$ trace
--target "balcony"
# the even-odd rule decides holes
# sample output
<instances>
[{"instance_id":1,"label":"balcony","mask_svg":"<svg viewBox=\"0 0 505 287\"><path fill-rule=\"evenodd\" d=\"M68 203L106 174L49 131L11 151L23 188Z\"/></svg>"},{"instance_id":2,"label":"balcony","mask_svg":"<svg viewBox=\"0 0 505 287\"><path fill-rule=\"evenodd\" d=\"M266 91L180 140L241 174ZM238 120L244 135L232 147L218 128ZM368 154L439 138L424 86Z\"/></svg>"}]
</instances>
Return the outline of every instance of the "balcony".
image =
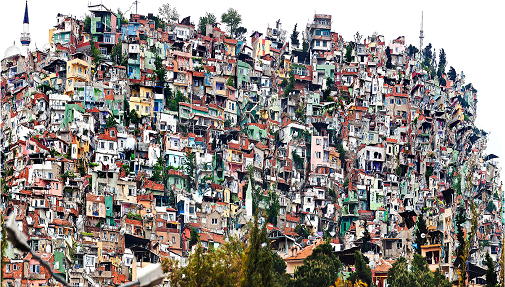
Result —
<instances>
[{"instance_id":1,"label":"balcony","mask_svg":"<svg viewBox=\"0 0 505 287\"><path fill-rule=\"evenodd\" d=\"M128 65L140 65L140 60L134 59L128 59Z\"/></svg>"}]
</instances>

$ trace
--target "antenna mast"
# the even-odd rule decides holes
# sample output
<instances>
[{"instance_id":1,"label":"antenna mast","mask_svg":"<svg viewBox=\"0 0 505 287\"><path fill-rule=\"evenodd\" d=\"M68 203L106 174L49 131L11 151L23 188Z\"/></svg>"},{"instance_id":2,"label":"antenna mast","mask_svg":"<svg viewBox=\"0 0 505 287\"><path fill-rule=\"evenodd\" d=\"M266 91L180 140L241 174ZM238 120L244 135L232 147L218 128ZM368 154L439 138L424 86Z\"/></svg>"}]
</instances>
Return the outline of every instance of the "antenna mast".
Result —
<instances>
[{"instance_id":1,"label":"antenna mast","mask_svg":"<svg viewBox=\"0 0 505 287\"><path fill-rule=\"evenodd\" d=\"M420 42L420 46L419 50L422 51L423 47L424 32L423 29L423 10L422 13L422 18L420 32L420 37L419 35Z\"/></svg>"},{"instance_id":2,"label":"antenna mast","mask_svg":"<svg viewBox=\"0 0 505 287\"><path fill-rule=\"evenodd\" d=\"M137 8L138 4L138 2L139 1L135 0L134 3L136 7L136 13L134 14L138 14L137 10L138 6Z\"/></svg>"}]
</instances>

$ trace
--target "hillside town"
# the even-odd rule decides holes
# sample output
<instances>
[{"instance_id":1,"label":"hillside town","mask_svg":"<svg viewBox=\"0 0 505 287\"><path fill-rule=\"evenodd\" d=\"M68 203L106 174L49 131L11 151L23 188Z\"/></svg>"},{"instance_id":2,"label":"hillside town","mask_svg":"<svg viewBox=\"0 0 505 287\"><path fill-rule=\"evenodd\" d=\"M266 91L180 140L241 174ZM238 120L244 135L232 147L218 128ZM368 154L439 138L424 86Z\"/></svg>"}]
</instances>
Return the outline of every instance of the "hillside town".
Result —
<instances>
[{"instance_id":1,"label":"hillside town","mask_svg":"<svg viewBox=\"0 0 505 287\"><path fill-rule=\"evenodd\" d=\"M276 18L265 32L240 26L240 15L231 8L218 20L213 14L197 19L166 13L127 16L102 4L89 6L83 17L57 14L53 27L48 27L49 44L41 48L30 48L29 15L27 2L24 13L21 40L6 50L1 61L1 174L3 219L14 216L17 227L26 235L30 247L73 287L117 286L134 280L145 267L169 259L181 268L187 266L194 252L214 250L236 239L247 243L252 222L256 222L268 237L268 246L285 264L285 273L296 282L297 274L318 245L328 244L341 265L341 276L349 276L358 265L354 255L357 251L366 259L373 286L388 287L388 271L401 256L409 263L419 254L426 259L428 268L450 282L484 286L487 267L483 261L488 253L498 271L502 262L503 197L497 156L486 153L487 132L474 126L477 113L477 91L464 74L447 65L445 52L424 44L422 27L419 46L407 45L403 35L389 40L379 33L367 36L357 32L353 39L343 39L329 14L316 14L306 26L286 29ZM55 282L49 271L29 253L17 249L2 236L2 286L54 286ZM164 286L176 286L166 277Z\"/></svg>"}]
</instances>

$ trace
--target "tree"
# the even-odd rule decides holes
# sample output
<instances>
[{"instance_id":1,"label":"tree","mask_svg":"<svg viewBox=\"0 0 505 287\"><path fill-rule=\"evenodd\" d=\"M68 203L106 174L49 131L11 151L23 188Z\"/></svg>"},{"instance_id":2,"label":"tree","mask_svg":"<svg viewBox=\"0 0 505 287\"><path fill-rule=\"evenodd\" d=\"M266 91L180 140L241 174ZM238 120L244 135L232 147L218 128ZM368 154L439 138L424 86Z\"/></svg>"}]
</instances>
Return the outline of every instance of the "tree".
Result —
<instances>
[{"instance_id":1,"label":"tree","mask_svg":"<svg viewBox=\"0 0 505 287\"><path fill-rule=\"evenodd\" d=\"M266 211L267 217L267 223L271 223L275 226L277 226L277 219L280 209L280 205L278 196L276 192L269 191L267 202L267 207Z\"/></svg>"},{"instance_id":2,"label":"tree","mask_svg":"<svg viewBox=\"0 0 505 287\"><path fill-rule=\"evenodd\" d=\"M242 22L242 18L238 11L232 8L229 8L226 12L222 14L221 18L221 22L225 23L228 27L228 30L230 34L230 36L234 36L237 29L241 23Z\"/></svg>"},{"instance_id":3,"label":"tree","mask_svg":"<svg viewBox=\"0 0 505 287\"><path fill-rule=\"evenodd\" d=\"M275 286L274 273L272 266L272 256L269 247L270 243L267 237L266 224L261 229L259 228L256 216L254 216L252 222L251 221L252 226L249 231L249 237L247 241L247 247L243 256L242 275L241 286L245 287L262 286L266 287L271 286Z\"/></svg>"},{"instance_id":4,"label":"tree","mask_svg":"<svg viewBox=\"0 0 505 287\"><path fill-rule=\"evenodd\" d=\"M418 47L416 47L411 44L410 44L407 49L408 49L408 54L410 57L414 57L417 52L418 54L419 50L416 48Z\"/></svg>"},{"instance_id":5,"label":"tree","mask_svg":"<svg viewBox=\"0 0 505 287\"><path fill-rule=\"evenodd\" d=\"M206 35L206 25L209 24L214 25L216 22L216 17L214 14L207 12L206 11L205 16L199 18L199 22L198 26L200 31L202 34L202 35Z\"/></svg>"},{"instance_id":6,"label":"tree","mask_svg":"<svg viewBox=\"0 0 505 287\"><path fill-rule=\"evenodd\" d=\"M309 238L307 237L311 234L303 225L299 224L295 227L295 232L300 236L303 238Z\"/></svg>"},{"instance_id":7,"label":"tree","mask_svg":"<svg viewBox=\"0 0 505 287\"><path fill-rule=\"evenodd\" d=\"M485 260L483 262L484 265L486 265L487 269L485 277L486 277L486 287L494 287L498 286L498 282L497 275L493 261L488 251L486 254Z\"/></svg>"},{"instance_id":8,"label":"tree","mask_svg":"<svg viewBox=\"0 0 505 287\"><path fill-rule=\"evenodd\" d=\"M202 287L220 286L231 287L240 285L242 264L241 260L244 248L242 242L232 237L228 242L215 249L210 246L206 252L199 242L194 252L190 255L187 267L180 268L178 261L167 258L162 259L162 265L163 271L167 274L170 282L170 286L179 287L191 287L195 286Z\"/></svg>"},{"instance_id":9,"label":"tree","mask_svg":"<svg viewBox=\"0 0 505 287\"><path fill-rule=\"evenodd\" d=\"M187 178L188 190L189 191L196 187L195 181L196 163L196 156L192 151L190 148L186 148L186 156L184 164L184 170Z\"/></svg>"},{"instance_id":10,"label":"tree","mask_svg":"<svg viewBox=\"0 0 505 287\"><path fill-rule=\"evenodd\" d=\"M272 268L275 280L278 286L286 286L289 281L290 276L286 272L287 265L283 258L277 253L273 251L269 251L271 252L272 260Z\"/></svg>"},{"instance_id":11,"label":"tree","mask_svg":"<svg viewBox=\"0 0 505 287\"><path fill-rule=\"evenodd\" d=\"M166 22L164 23L171 24L178 21L180 15L177 11L176 7L172 7L169 3L164 3L158 10L158 18L159 18Z\"/></svg>"},{"instance_id":12,"label":"tree","mask_svg":"<svg viewBox=\"0 0 505 287\"><path fill-rule=\"evenodd\" d=\"M153 71L156 76L156 79L159 87L165 87L166 81L166 76L167 72L163 64L163 60L158 53L156 53L154 54L155 62L154 60L155 70Z\"/></svg>"},{"instance_id":13,"label":"tree","mask_svg":"<svg viewBox=\"0 0 505 287\"><path fill-rule=\"evenodd\" d=\"M370 234L367 227L367 222L366 220L362 220L365 222L363 223L364 233L362 239L361 253L362 252L366 252L370 250L370 248L368 244L370 242L371 238Z\"/></svg>"},{"instance_id":14,"label":"tree","mask_svg":"<svg viewBox=\"0 0 505 287\"><path fill-rule=\"evenodd\" d=\"M356 251L355 252L355 271L350 274L349 279L354 285L359 280L368 285L365 286L372 286L372 274L371 269L366 262L360 252Z\"/></svg>"},{"instance_id":15,"label":"tree","mask_svg":"<svg viewBox=\"0 0 505 287\"><path fill-rule=\"evenodd\" d=\"M245 41L245 36L247 32L247 28L241 26L237 28L235 32L235 39L243 41Z\"/></svg>"},{"instance_id":16,"label":"tree","mask_svg":"<svg viewBox=\"0 0 505 287\"><path fill-rule=\"evenodd\" d=\"M189 245L190 247L197 243L200 238L198 231L194 228L192 227L190 231L190 240Z\"/></svg>"},{"instance_id":17,"label":"tree","mask_svg":"<svg viewBox=\"0 0 505 287\"><path fill-rule=\"evenodd\" d=\"M149 179L156 182L159 182L163 180L163 170L164 172L163 166L164 168L163 157L161 156L160 155L157 159L157 161L153 168L153 173L151 178Z\"/></svg>"},{"instance_id":18,"label":"tree","mask_svg":"<svg viewBox=\"0 0 505 287\"><path fill-rule=\"evenodd\" d=\"M446 60L446 56L445 51L442 47L440 50L439 58L438 69L441 73L441 74L445 74Z\"/></svg>"},{"instance_id":19,"label":"tree","mask_svg":"<svg viewBox=\"0 0 505 287\"><path fill-rule=\"evenodd\" d=\"M291 42L292 46L298 48L298 47L300 43L298 38L299 34L299 32L297 30L297 24L294 25L293 31L290 37L291 38Z\"/></svg>"},{"instance_id":20,"label":"tree","mask_svg":"<svg viewBox=\"0 0 505 287\"><path fill-rule=\"evenodd\" d=\"M172 111L179 111L179 104L182 102L188 102L188 99L184 96L180 90L177 90L174 97L168 101L168 109Z\"/></svg>"},{"instance_id":21,"label":"tree","mask_svg":"<svg viewBox=\"0 0 505 287\"><path fill-rule=\"evenodd\" d=\"M430 42L424 49L423 52L424 59L423 61L423 65L426 67L431 67L431 62L433 57L432 46Z\"/></svg>"},{"instance_id":22,"label":"tree","mask_svg":"<svg viewBox=\"0 0 505 287\"><path fill-rule=\"evenodd\" d=\"M119 42L113 47L111 55L111 59L114 63L118 65L122 65L123 61L122 46L121 42Z\"/></svg>"},{"instance_id":23,"label":"tree","mask_svg":"<svg viewBox=\"0 0 505 287\"><path fill-rule=\"evenodd\" d=\"M86 16L84 22L83 28L83 32L87 33L91 33L91 16L87 15Z\"/></svg>"},{"instance_id":24,"label":"tree","mask_svg":"<svg viewBox=\"0 0 505 287\"><path fill-rule=\"evenodd\" d=\"M392 64L391 49L392 48L387 47L386 50L386 56L387 58L386 63L386 67L387 69L391 69L393 68Z\"/></svg>"},{"instance_id":25,"label":"tree","mask_svg":"<svg viewBox=\"0 0 505 287\"><path fill-rule=\"evenodd\" d=\"M408 269L408 265L407 260L403 257L398 258L389 270L387 280L389 287L402 287L406 286L419 287L451 287L452 285L440 271L438 268L434 273L431 272L424 257L416 253L415 252L412 262L411 272Z\"/></svg>"},{"instance_id":26,"label":"tree","mask_svg":"<svg viewBox=\"0 0 505 287\"><path fill-rule=\"evenodd\" d=\"M450 66L450 68L448 74L449 78L451 81L455 81L457 76L456 69L455 71L454 67Z\"/></svg>"},{"instance_id":27,"label":"tree","mask_svg":"<svg viewBox=\"0 0 505 287\"><path fill-rule=\"evenodd\" d=\"M346 62L350 62L352 61L352 57L353 45L352 43L348 43L346 47L345 60Z\"/></svg>"},{"instance_id":28,"label":"tree","mask_svg":"<svg viewBox=\"0 0 505 287\"><path fill-rule=\"evenodd\" d=\"M304 264L295 270L293 285L296 286L306 287L310 286L325 287L332 285L337 280L342 264L333 253L331 245L327 242L323 243L314 248L312 254L304 260Z\"/></svg>"},{"instance_id":29,"label":"tree","mask_svg":"<svg viewBox=\"0 0 505 287\"><path fill-rule=\"evenodd\" d=\"M110 113L106 120L105 127L106 128L115 127L117 126L117 122L115 117L111 114Z\"/></svg>"},{"instance_id":30,"label":"tree","mask_svg":"<svg viewBox=\"0 0 505 287\"><path fill-rule=\"evenodd\" d=\"M93 74L96 73L98 66L98 65L103 58L101 53L99 49L96 47L95 43L92 39L92 37L91 36L89 43L90 41L90 48L92 60L92 66L93 64L92 71L93 69Z\"/></svg>"},{"instance_id":31,"label":"tree","mask_svg":"<svg viewBox=\"0 0 505 287\"><path fill-rule=\"evenodd\" d=\"M309 48L309 46L310 46L308 41L304 40L302 43L302 51L304 52L308 52Z\"/></svg>"},{"instance_id":32,"label":"tree","mask_svg":"<svg viewBox=\"0 0 505 287\"><path fill-rule=\"evenodd\" d=\"M490 200L487 205L486 207L486 211L490 212L491 214L491 212L496 210L496 207L493 201L491 200Z\"/></svg>"},{"instance_id":33,"label":"tree","mask_svg":"<svg viewBox=\"0 0 505 287\"><path fill-rule=\"evenodd\" d=\"M416 250L420 255L421 251L421 246L425 244L426 240L427 230L426 223L424 219L424 218L422 211L417 219L417 223L416 226L415 235L416 237L414 242L418 245L417 246Z\"/></svg>"}]
</instances>

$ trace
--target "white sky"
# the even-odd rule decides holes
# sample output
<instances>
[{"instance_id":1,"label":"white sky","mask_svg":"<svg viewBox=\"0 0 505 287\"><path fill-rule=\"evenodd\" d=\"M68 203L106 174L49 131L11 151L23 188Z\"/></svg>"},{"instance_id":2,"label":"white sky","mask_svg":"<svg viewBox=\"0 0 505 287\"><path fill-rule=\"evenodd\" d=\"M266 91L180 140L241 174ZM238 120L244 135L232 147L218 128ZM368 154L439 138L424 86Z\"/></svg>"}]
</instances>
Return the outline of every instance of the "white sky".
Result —
<instances>
[{"instance_id":1,"label":"white sky","mask_svg":"<svg viewBox=\"0 0 505 287\"><path fill-rule=\"evenodd\" d=\"M447 56L448 66L454 66L457 72L464 71L467 83L472 82L478 91L478 109L477 126L491 133L488 144L488 153L493 153L505 159L505 148L501 145L505 140L505 133L503 127L505 123L505 92L500 87L504 80L501 71L505 66L505 58L500 51L505 45L505 38L499 33L505 26L501 1L415 1L356 1L333 1L322 5L323 1L253 1L191 0L168 2L176 7L182 17L189 16L194 23L198 24L198 18L208 12L214 13L217 18L230 7L237 9L242 16L243 24L248 30L248 34L255 29L265 34L268 23L273 27L279 18L290 35L295 23L298 23L298 31L303 30L307 22L311 20L315 12L333 15L332 31L339 33L347 40L352 40L357 30L366 37L376 31L386 37L386 43L399 36L405 36L408 44L419 45L419 35L421 11L424 11L424 45L430 44L438 50L444 48ZM56 0L39 1L29 0L30 31L32 38L31 49L36 45L41 49L48 41L48 31L55 23L56 13L69 14L82 18L87 11L88 1L72 0L74 1ZM22 29L25 1L9 1L9 5L3 5L0 20L2 39L0 43L0 57L15 40L18 46ZM118 7L124 12L130 8L133 1L105 0L91 0L92 5L102 3L110 9L116 11ZM158 7L167 2L159 1L144 0L139 2L138 9L139 14L157 13ZM134 12L134 6L130 12Z\"/></svg>"}]
</instances>

